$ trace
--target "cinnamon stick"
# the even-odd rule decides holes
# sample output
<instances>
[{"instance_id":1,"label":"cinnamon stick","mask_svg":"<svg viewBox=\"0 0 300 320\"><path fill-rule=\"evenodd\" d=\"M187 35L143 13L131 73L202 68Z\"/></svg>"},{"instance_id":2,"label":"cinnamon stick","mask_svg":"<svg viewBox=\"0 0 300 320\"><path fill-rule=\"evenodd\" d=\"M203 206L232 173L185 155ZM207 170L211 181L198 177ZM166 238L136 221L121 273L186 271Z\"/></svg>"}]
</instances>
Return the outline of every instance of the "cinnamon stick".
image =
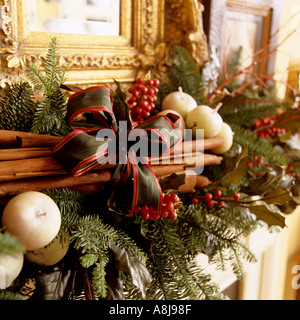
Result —
<instances>
[{"instance_id":1,"label":"cinnamon stick","mask_svg":"<svg viewBox=\"0 0 300 320\"><path fill-rule=\"evenodd\" d=\"M212 183L206 176L197 174L196 172L191 171L190 170L188 175L186 175L186 180L185 184L179 187L178 191L185 193L194 193L196 190L196 188L202 188L207 186ZM182 172L178 172L178 174L185 173L183 170Z\"/></svg>"},{"instance_id":2,"label":"cinnamon stick","mask_svg":"<svg viewBox=\"0 0 300 320\"><path fill-rule=\"evenodd\" d=\"M63 138L59 137L34 133L18 131L4 130L0 130L0 146L5 147L25 147L46 146L50 147L59 142Z\"/></svg>"},{"instance_id":3,"label":"cinnamon stick","mask_svg":"<svg viewBox=\"0 0 300 320\"><path fill-rule=\"evenodd\" d=\"M171 154L186 153L201 151L208 150L212 149L222 144L224 138L220 137L215 137L213 138L183 141L176 146L171 152Z\"/></svg>"},{"instance_id":4,"label":"cinnamon stick","mask_svg":"<svg viewBox=\"0 0 300 320\"><path fill-rule=\"evenodd\" d=\"M185 184L181 185L178 189L179 192L186 193L193 193L197 191L195 190L196 184L196 175L186 175L185 180Z\"/></svg>"},{"instance_id":5,"label":"cinnamon stick","mask_svg":"<svg viewBox=\"0 0 300 320\"><path fill-rule=\"evenodd\" d=\"M52 155L48 157L32 158L19 160L3 161L0 162L0 176L10 175L14 175L18 173L40 172L47 171L60 170L64 169Z\"/></svg>"},{"instance_id":6,"label":"cinnamon stick","mask_svg":"<svg viewBox=\"0 0 300 320\"><path fill-rule=\"evenodd\" d=\"M202 188L207 186L211 184L212 183L206 176L200 175L196 175L196 187L198 188Z\"/></svg>"},{"instance_id":7,"label":"cinnamon stick","mask_svg":"<svg viewBox=\"0 0 300 320\"><path fill-rule=\"evenodd\" d=\"M34 147L32 148L18 148L0 149L0 161L15 160L25 159L30 158L36 158L48 156L51 156L52 154L51 148L43 147Z\"/></svg>"},{"instance_id":8,"label":"cinnamon stick","mask_svg":"<svg viewBox=\"0 0 300 320\"><path fill-rule=\"evenodd\" d=\"M12 181L0 183L0 197L5 197L14 195L23 192L30 190L33 191L42 191L48 189L71 188L85 185L94 184L102 184L109 181L111 178L111 172L108 170L102 170L98 172L87 173L81 176L74 178L73 176L67 175L47 177L36 178L26 179L16 181Z\"/></svg>"},{"instance_id":9,"label":"cinnamon stick","mask_svg":"<svg viewBox=\"0 0 300 320\"><path fill-rule=\"evenodd\" d=\"M0 182L11 181L33 178L38 177L52 176L59 175L65 175L69 173L65 170L63 169L59 170L42 171L34 172L23 172L12 174L4 175L0 175Z\"/></svg>"},{"instance_id":10,"label":"cinnamon stick","mask_svg":"<svg viewBox=\"0 0 300 320\"><path fill-rule=\"evenodd\" d=\"M155 158L151 160L151 164L152 166L169 164L173 165L174 164L183 164L186 166L198 166L203 165L203 166L220 164L223 159L221 156L218 156L214 154L209 154L198 152L192 152L194 153L179 154L163 156L158 158Z\"/></svg>"}]
</instances>

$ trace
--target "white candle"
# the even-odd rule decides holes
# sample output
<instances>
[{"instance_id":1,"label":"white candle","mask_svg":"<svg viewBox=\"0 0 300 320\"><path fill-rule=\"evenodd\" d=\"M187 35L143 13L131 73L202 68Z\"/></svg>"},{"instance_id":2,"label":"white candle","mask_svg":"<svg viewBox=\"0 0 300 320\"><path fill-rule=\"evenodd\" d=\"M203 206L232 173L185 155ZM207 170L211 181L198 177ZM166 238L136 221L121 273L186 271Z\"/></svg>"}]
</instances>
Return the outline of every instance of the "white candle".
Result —
<instances>
[{"instance_id":1,"label":"white candle","mask_svg":"<svg viewBox=\"0 0 300 320\"><path fill-rule=\"evenodd\" d=\"M167 95L164 99L162 103L162 110L173 110L177 112L184 118L185 118L188 113L197 106L197 103L194 98L190 95L184 92L183 92L181 87L179 87L178 91L172 92Z\"/></svg>"}]
</instances>

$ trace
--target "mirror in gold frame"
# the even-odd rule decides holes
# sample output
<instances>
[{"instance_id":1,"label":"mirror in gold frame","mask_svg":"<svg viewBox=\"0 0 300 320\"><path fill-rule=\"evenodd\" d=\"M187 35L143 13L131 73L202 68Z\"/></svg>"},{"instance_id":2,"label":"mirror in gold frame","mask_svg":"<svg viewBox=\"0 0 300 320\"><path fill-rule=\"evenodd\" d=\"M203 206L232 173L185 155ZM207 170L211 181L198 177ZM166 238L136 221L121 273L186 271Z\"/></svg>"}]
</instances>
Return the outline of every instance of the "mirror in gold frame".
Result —
<instances>
[{"instance_id":1,"label":"mirror in gold frame","mask_svg":"<svg viewBox=\"0 0 300 320\"><path fill-rule=\"evenodd\" d=\"M169 48L175 43L185 46L193 55L200 66L207 58L206 38L203 32L202 23L202 7L201 0L179 0L175 2L168 0L120 0L120 8L119 35L107 36L91 34L78 34L30 31L29 24L29 15L28 0L0 0L1 12L0 19L0 30L1 36L0 49L1 87L21 79L26 79L26 71L30 63L42 65L48 49L49 42L52 37L57 37L60 59L60 63L67 66L67 84L85 87L100 84L111 84L115 80L125 83L131 83L140 75L152 70L155 75L164 72L167 62Z\"/></svg>"}]
</instances>

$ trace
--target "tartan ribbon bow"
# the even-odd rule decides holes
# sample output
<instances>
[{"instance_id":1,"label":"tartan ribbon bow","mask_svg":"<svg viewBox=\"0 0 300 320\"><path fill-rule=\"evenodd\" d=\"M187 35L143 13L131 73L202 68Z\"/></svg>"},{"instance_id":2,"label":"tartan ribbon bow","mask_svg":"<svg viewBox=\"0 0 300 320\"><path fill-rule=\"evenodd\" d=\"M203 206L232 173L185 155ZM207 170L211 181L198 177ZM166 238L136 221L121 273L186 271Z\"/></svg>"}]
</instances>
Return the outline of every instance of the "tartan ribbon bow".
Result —
<instances>
[{"instance_id":1,"label":"tartan ribbon bow","mask_svg":"<svg viewBox=\"0 0 300 320\"><path fill-rule=\"evenodd\" d=\"M181 134L179 128L179 117L173 113L166 116L156 115L139 124L135 123L131 124L124 121L118 126L113 109L113 101L110 89L104 86L95 86L83 90L70 87L72 91L77 91L68 99L66 119L73 131L68 134L57 144L52 149L54 157L75 177L79 176L112 159L116 159L116 166L108 185L113 189L132 192L132 208L148 204L159 210L162 199L162 193L160 185L149 164L152 155L156 157L172 149L181 139ZM99 133L104 133L107 137L99 139ZM140 139L136 144L132 143L136 138ZM151 155L147 154L151 146ZM117 150L113 148L118 142Z\"/></svg>"}]
</instances>

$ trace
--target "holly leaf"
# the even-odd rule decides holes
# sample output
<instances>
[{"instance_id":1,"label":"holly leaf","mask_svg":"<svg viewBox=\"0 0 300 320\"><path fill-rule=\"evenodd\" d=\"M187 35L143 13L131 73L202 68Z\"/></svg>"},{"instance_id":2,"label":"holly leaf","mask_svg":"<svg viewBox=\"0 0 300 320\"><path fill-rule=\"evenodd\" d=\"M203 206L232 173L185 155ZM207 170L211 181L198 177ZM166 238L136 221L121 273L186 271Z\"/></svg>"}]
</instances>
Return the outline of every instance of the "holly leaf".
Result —
<instances>
[{"instance_id":1,"label":"holly leaf","mask_svg":"<svg viewBox=\"0 0 300 320\"><path fill-rule=\"evenodd\" d=\"M41 268L38 273L35 277L36 284L36 288L33 295L32 295L31 299L36 300L34 299L41 300L60 300L64 297L66 288L71 274L71 270L70 267L63 263L60 263L52 266Z\"/></svg>"},{"instance_id":2,"label":"holly leaf","mask_svg":"<svg viewBox=\"0 0 300 320\"><path fill-rule=\"evenodd\" d=\"M116 269L124 272L129 275L132 279L133 284L140 289L143 299L146 295L146 291L148 286L152 280L151 276L148 270L144 264L134 256L125 249L120 247L114 243L110 241L110 248L113 252L115 256L116 260Z\"/></svg>"},{"instance_id":3,"label":"holly leaf","mask_svg":"<svg viewBox=\"0 0 300 320\"><path fill-rule=\"evenodd\" d=\"M254 179L252 179L248 186L242 189L242 192L251 195L251 194L260 195L266 194L268 191L279 188L285 175L284 167L280 166L274 166L272 170L273 171L268 171L262 176L258 178ZM283 189L282 185L281 188Z\"/></svg>"},{"instance_id":4,"label":"holly leaf","mask_svg":"<svg viewBox=\"0 0 300 320\"><path fill-rule=\"evenodd\" d=\"M274 204L283 205L292 200L293 200L293 198L288 190L276 189L274 189L266 194L262 199L262 200L268 204Z\"/></svg>"},{"instance_id":5,"label":"holly leaf","mask_svg":"<svg viewBox=\"0 0 300 320\"><path fill-rule=\"evenodd\" d=\"M239 107L244 106L247 98L245 95L241 94L235 96L227 95L225 97L222 101L222 106L218 111L221 116L224 117L226 114L235 112Z\"/></svg>"},{"instance_id":6,"label":"holly leaf","mask_svg":"<svg viewBox=\"0 0 300 320\"><path fill-rule=\"evenodd\" d=\"M279 212L275 210L272 210L272 207L268 205L259 205L257 206L250 206L249 209L251 213L255 214L258 220L261 220L267 223L269 227L273 226L274 225L280 226L282 228L286 227L285 222L285 217Z\"/></svg>"},{"instance_id":7,"label":"holly leaf","mask_svg":"<svg viewBox=\"0 0 300 320\"><path fill-rule=\"evenodd\" d=\"M248 156L248 147L249 146L245 145L240 155L232 162L232 166L229 172L223 177L222 182L223 185L234 184L239 184L241 183L244 176L248 171L249 170L248 163L251 160Z\"/></svg>"},{"instance_id":8,"label":"holly leaf","mask_svg":"<svg viewBox=\"0 0 300 320\"><path fill-rule=\"evenodd\" d=\"M125 92L123 91L119 82L115 80L114 79L114 83L115 83L117 87L115 91L114 98L113 96L114 106L113 110L117 121L118 124L119 122L120 121L128 121L126 122L130 123L129 109L127 104L126 101L127 96Z\"/></svg>"}]
</instances>

